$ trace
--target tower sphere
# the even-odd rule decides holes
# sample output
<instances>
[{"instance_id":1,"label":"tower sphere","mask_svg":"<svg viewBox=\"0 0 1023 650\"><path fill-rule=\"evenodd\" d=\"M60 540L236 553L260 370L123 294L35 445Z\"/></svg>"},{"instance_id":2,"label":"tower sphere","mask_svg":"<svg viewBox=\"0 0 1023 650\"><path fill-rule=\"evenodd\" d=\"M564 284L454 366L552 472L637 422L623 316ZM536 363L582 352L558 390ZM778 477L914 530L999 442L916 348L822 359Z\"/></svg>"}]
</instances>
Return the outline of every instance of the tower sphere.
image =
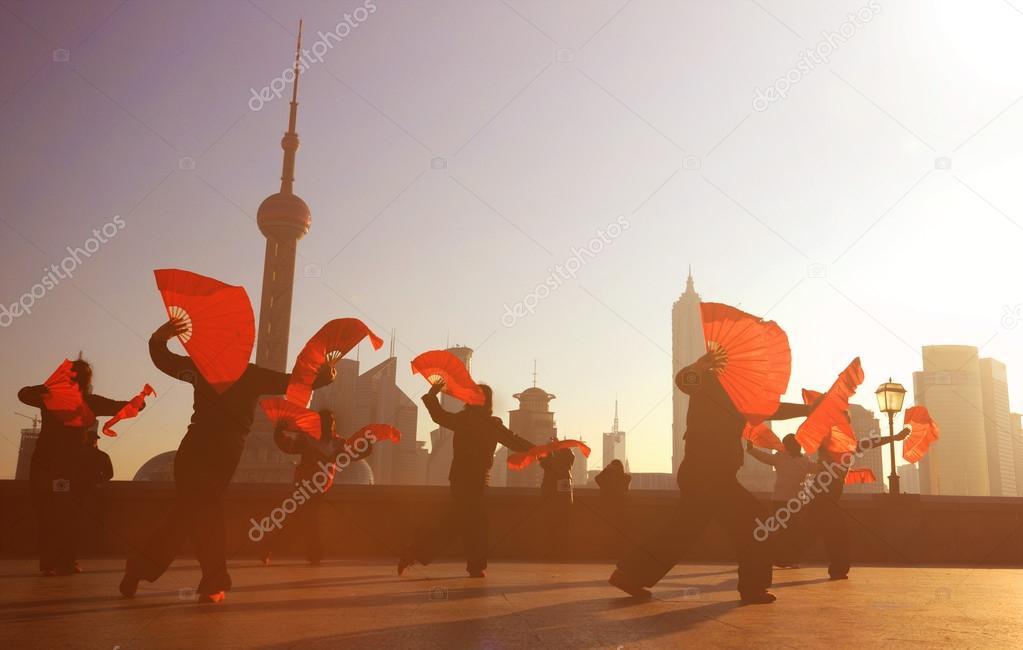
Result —
<instances>
[{"instance_id":1,"label":"tower sphere","mask_svg":"<svg viewBox=\"0 0 1023 650\"><path fill-rule=\"evenodd\" d=\"M278 192L267 197L260 205L257 212L257 221L259 229L266 237L281 240L298 240L308 233L311 225L311 214L308 205L300 198L294 194Z\"/></svg>"}]
</instances>

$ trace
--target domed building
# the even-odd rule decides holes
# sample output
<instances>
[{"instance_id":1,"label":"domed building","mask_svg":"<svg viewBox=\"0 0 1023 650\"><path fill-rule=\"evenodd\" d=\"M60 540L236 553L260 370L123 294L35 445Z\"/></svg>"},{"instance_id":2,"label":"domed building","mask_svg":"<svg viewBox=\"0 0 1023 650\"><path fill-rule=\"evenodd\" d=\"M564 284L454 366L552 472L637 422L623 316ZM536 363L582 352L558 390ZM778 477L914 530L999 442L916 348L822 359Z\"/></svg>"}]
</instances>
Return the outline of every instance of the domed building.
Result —
<instances>
[{"instance_id":1,"label":"domed building","mask_svg":"<svg viewBox=\"0 0 1023 650\"><path fill-rule=\"evenodd\" d=\"M546 444L557 437L557 429L553 412L549 409L549 403L556 396L536 386L534 370L534 385L512 396L519 401L519 408L509 412L509 428L518 435L528 440L534 445ZM538 463L519 471L508 472L506 483L507 487L539 487L542 479L542 470Z\"/></svg>"},{"instance_id":2,"label":"domed building","mask_svg":"<svg viewBox=\"0 0 1023 650\"><path fill-rule=\"evenodd\" d=\"M176 450L171 450L157 455L145 462L136 473L133 479L135 481L166 482L174 482L174 459L176 454Z\"/></svg>"},{"instance_id":3,"label":"domed building","mask_svg":"<svg viewBox=\"0 0 1023 650\"><path fill-rule=\"evenodd\" d=\"M374 475L370 464L365 460L359 460L343 468L339 466L335 475L335 485L374 485Z\"/></svg>"}]
</instances>

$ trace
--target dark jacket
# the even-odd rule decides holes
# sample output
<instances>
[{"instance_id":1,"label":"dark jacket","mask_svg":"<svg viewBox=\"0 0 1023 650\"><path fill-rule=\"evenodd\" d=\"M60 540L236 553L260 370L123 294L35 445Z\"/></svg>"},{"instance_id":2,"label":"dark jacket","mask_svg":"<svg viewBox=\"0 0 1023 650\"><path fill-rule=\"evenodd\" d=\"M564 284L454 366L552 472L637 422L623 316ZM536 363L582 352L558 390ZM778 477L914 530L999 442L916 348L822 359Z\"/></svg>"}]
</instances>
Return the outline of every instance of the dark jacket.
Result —
<instances>
[{"instance_id":1,"label":"dark jacket","mask_svg":"<svg viewBox=\"0 0 1023 650\"><path fill-rule=\"evenodd\" d=\"M150 355L155 366L165 374L193 385L193 414L182 446L200 441L203 446L211 445L222 451L241 453L247 435L253 423L259 396L285 394L289 380L289 375L249 364L240 378L223 393L217 393L203 377L189 357L172 353L168 350L166 341L151 339L149 343Z\"/></svg>"},{"instance_id":2,"label":"dark jacket","mask_svg":"<svg viewBox=\"0 0 1023 650\"><path fill-rule=\"evenodd\" d=\"M541 486L541 494L549 498L562 498L570 502L572 501L572 468L575 458L574 454L571 449L561 449L548 456L541 458L540 463L544 471Z\"/></svg>"},{"instance_id":3,"label":"dark jacket","mask_svg":"<svg viewBox=\"0 0 1023 650\"><path fill-rule=\"evenodd\" d=\"M486 415L483 411L472 408L453 413L443 409L436 395L426 394L422 399L433 421L440 426L453 431L453 458L448 478L452 485L476 486L489 484L489 477L497 444L501 444L514 451L521 452L527 451L533 447L532 443L509 430L497 416Z\"/></svg>"},{"instance_id":4,"label":"dark jacket","mask_svg":"<svg viewBox=\"0 0 1023 650\"><path fill-rule=\"evenodd\" d=\"M21 403L41 409L41 428L30 465L30 480L35 479L49 481L55 478L71 478L79 469L86 449L90 448L86 426L69 426L62 423L58 415L46 408L43 399L47 388L42 385L24 387L17 393ZM90 392L82 397L95 416L113 416L129 402L113 400Z\"/></svg>"}]
</instances>

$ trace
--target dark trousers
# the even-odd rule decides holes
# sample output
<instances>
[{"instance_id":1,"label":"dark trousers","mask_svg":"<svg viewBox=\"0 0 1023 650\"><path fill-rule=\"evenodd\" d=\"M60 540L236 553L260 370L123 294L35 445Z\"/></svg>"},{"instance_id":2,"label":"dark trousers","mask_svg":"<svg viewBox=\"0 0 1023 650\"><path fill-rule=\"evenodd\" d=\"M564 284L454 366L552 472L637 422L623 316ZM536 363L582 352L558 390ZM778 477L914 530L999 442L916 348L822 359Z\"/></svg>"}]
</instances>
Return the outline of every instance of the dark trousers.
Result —
<instances>
[{"instance_id":1,"label":"dark trousers","mask_svg":"<svg viewBox=\"0 0 1023 650\"><path fill-rule=\"evenodd\" d=\"M55 571L59 573L71 573L76 559L76 541L78 534L76 523L78 511L76 497L70 490L70 482L66 479L54 479L50 473L42 472L32 479L31 500L37 523L37 538L40 571Z\"/></svg>"},{"instance_id":2,"label":"dark trousers","mask_svg":"<svg viewBox=\"0 0 1023 650\"><path fill-rule=\"evenodd\" d=\"M840 491L837 495L825 493L817 496L809 505L808 516L810 527L814 533L822 539L829 562L828 572L831 577L838 578L846 576L850 569L850 543L848 526L843 512L839 504Z\"/></svg>"},{"instance_id":3,"label":"dark trousers","mask_svg":"<svg viewBox=\"0 0 1023 650\"><path fill-rule=\"evenodd\" d=\"M770 539L774 561L776 565L795 565L799 563L805 543L806 533L806 505L801 510L792 513L787 520L784 527L770 534ZM769 514L777 517L779 512L790 510L787 502L779 501L772 501L773 512Z\"/></svg>"},{"instance_id":4,"label":"dark trousers","mask_svg":"<svg viewBox=\"0 0 1023 650\"><path fill-rule=\"evenodd\" d=\"M130 568L143 579L153 582L163 574L177 556L186 540L191 541L202 571L202 576L198 589L199 593L208 594L231 589L231 579L227 570L223 495L237 465L239 454L218 454L213 450L197 449L183 442L175 458L175 497L171 512L143 545L142 551L130 559Z\"/></svg>"},{"instance_id":5,"label":"dark trousers","mask_svg":"<svg viewBox=\"0 0 1023 650\"><path fill-rule=\"evenodd\" d=\"M449 545L456 536L462 540L467 560L467 571L472 572L484 570L487 566L486 556L489 542L489 524L486 513L484 497L486 486L482 484L458 485L454 483L451 487L451 503L439 521L422 533L418 535L408 550L409 555L422 564L428 564Z\"/></svg>"},{"instance_id":6,"label":"dark trousers","mask_svg":"<svg viewBox=\"0 0 1023 650\"><path fill-rule=\"evenodd\" d=\"M668 521L662 529L640 546L630 551L618 565L618 569L627 575L632 582L649 588L665 576L699 537L710 522L714 521L732 537L738 557L738 589L740 593L755 594L767 589L772 583L771 555L768 540L758 541L754 535L757 519L763 515L760 505L754 497L733 478L726 481L708 481L699 477L680 480L680 504L676 516Z\"/></svg>"},{"instance_id":7,"label":"dark trousers","mask_svg":"<svg viewBox=\"0 0 1023 650\"><path fill-rule=\"evenodd\" d=\"M317 565L323 558L323 544L322 527L320 521L325 509L324 495L320 493L313 493L307 501L298 507L294 514L296 527L300 530L304 540L306 561ZM281 534L283 530L274 530L266 533L260 544L261 553L263 557L268 557L279 549L282 543Z\"/></svg>"}]
</instances>

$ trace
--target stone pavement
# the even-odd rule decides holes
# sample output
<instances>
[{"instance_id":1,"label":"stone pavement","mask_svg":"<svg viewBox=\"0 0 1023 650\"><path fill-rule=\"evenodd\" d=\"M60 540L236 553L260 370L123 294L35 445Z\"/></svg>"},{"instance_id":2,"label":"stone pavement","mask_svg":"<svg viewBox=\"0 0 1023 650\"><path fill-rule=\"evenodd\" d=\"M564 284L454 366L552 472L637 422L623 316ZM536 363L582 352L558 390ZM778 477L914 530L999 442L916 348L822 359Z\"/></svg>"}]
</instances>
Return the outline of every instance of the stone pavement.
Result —
<instances>
[{"instance_id":1,"label":"stone pavement","mask_svg":"<svg viewBox=\"0 0 1023 650\"><path fill-rule=\"evenodd\" d=\"M637 603L606 584L610 564L493 563L485 579L466 578L459 563L447 562L413 569L408 577L398 578L391 563L339 561L312 568L297 560L282 560L267 568L251 560L231 563L235 586L223 604L195 604L192 590L200 575L194 561L178 561L158 584L142 583L138 597L127 601L116 595L122 562L107 559L83 561L84 574L44 579L35 575L33 560L0 560L0 648L99 648L125 650L136 648L531 648L780 647L978 647L1023 648L1023 569L855 567L849 581L829 582L821 566L776 571L774 589L780 599L772 605L740 606L736 600L734 567L725 565L680 565L656 587L653 601Z\"/></svg>"}]
</instances>

